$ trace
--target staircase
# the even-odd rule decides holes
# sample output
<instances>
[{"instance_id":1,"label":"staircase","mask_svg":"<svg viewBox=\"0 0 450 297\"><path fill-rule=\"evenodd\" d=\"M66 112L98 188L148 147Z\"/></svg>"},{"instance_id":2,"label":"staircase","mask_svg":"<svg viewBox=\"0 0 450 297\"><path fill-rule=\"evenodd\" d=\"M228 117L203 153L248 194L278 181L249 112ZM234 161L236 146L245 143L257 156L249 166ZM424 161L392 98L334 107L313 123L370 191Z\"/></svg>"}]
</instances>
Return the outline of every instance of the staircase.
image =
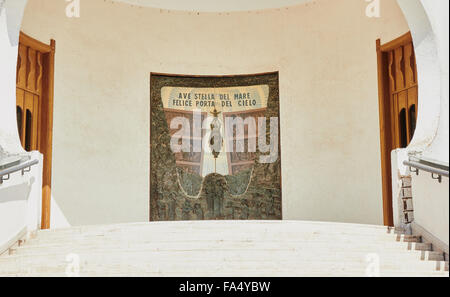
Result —
<instances>
[{"instance_id":1,"label":"staircase","mask_svg":"<svg viewBox=\"0 0 450 297\"><path fill-rule=\"evenodd\" d=\"M444 254L432 250L431 244L422 242L420 237L401 234L400 230L378 226L332 223L287 221L190 221L186 222L165 222L79 227L66 229L39 231L31 239L23 240L0 257L0 276L188 276L252 277L281 276L448 276L448 262L444 262Z\"/></svg>"}]
</instances>

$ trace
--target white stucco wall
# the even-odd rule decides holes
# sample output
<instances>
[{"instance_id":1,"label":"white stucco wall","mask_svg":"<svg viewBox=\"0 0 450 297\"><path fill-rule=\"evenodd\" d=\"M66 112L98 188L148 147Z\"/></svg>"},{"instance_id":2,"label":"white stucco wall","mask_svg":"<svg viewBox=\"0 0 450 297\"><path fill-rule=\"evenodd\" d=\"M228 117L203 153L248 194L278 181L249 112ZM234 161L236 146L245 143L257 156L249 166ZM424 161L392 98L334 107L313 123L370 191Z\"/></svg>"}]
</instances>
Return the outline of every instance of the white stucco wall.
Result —
<instances>
[{"instance_id":1,"label":"white stucco wall","mask_svg":"<svg viewBox=\"0 0 450 297\"><path fill-rule=\"evenodd\" d=\"M402 226L402 220L403 212L397 207L403 204L402 198L399 194L402 189L402 184L401 177L410 175L409 167L403 165L403 162L408 160L411 155L420 155L432 142L435 136L439 122L440 106L440 80L439 61L437 55L437 50L435 44L435 37L429 20L420 0L397 0L397 1L407 20L413 39L417 68L419 85L418 94L418 119L413 139L407 148L397 149L391 152L392 184L392 194L394 221L394 226Z\"/></svg>"},{"instance_id":2,"label":"white stucco wall","mask_svg":"<svg viewBox=\"0 0 450 297\"><path fill-rule=\"evenodd\" d=\"M38 152L34 152L29 155L34 159L39 160L39 164L32 167L30 171L22 175L20 171L9 175L9 179L4 181L0 186L0 254L3 248L7 248L7 244L10 240L15 238L21 231L25 231L24 235L34 231L40 229L42 200L42 155Z\"/></svg>"},{"instance_id":3,"label":"white stucco wall","mask_svg":"<svg viewBox=\"0 0 450 297\"><path fill-rule=\"evenodd\" d=\"M0 16L0 88L1 95L0 104L0 145L7 153L24 153L19 141L18 132L16 122L16 69L18 49L18 34L20 27L20 20L25 6L26 0L11 1L9 0L3 4L4 8Z\"/></svg>"},{"instance_id":4,"label":"white stucco wall","mask_svg":"<svg viewBox=\"0 0 450 297\"><path fill-rule=\"evenodd\" d=\"M382 224L382 214L377 73L375 40L389 41L407 32L408 27L395 0L381 0L381 18L368 18L365 14L367 2L359 0L318 0L311 3L286 9L228 13L199 13L164 11L96 0L82 1L81 18L66 18L65 2L56 0L32 0L26 8L22 31L42 41L56 40L56 62L54 118L53 197L71 225L85 224L148 221L149 210L149 72L155 72L204 75L243 74L280 71L281 136L284 219L319 220Z\"/></svg>"},{"instance_id":5,"label":"white stucco wall","mask_svg":"<svg viewBox=\"0 0 450 297\"><path fill-rule=\"evenodd\" d=\"M412 176L412 187L414 210L414 223L418 225L447 245L447 250L449 243L449 182L448 178L443 178L442 183L438 183L437 181L432 179L430 174L422 171L418 176L414 174Z\"/></svg>"},{"instance_id":6,"label":"white stucco wall","mask_svg":"<svg viewBox=\"0 0 450 297\"><path fill-rule=\"evenodd\" d=\"M440 113L439 122L435 137L432 143L425 151L423 156L427 158L437 160L448 165L449 161L449 12L449 1L441 0L436 0L426 1L420 0L427 14L430 21L436 46L437 56L439 63L439 69L440 93L438 97L440 101Z\"/></svg>"},{"instance_id":7,"label":"white stucco wall","mask_svg":"<svg viewBox=\"0 0 450 297\"><path fill-rule=\"evenodd\" d=\"M409 169L402 165L404 159L408 159L408 154L436 162L440 164L448 164L449 140L449 100L448 77L449 66L448 53L448 35L449 25L448 12L449 0L398 0L399 4L405 15L413 35L418 69L419 91L419 101L417 129L413 140L407 149L394 152L399 160L398 164L393 164L401 174L408 174ZM448 247L441 247L448 251L449 237L449 191L448 178L443 177L443 182L439 183L431 178L431 174L421 171L419 176L412 174L412 187L414 210L414 222L413 227L421 232L425 232L435 238Z\"/></svg>"},{"instance_id":8,"label":"white stucco wall","mask_svg":"<svg viewBox=\"0 0 450 297\"><path fill-rule=\"evenodd\" d=\"M19 172L8 175L9 179L0 184L0 253L11 244L11 240L17 240L18 234L22 236L39 228L40 220L42 177L42 155L36 152L29 154L31 158L39 160L39 164L32 167L30 171L23 175ZM16 113L16 94L15 85L17 57L17 39L14 32L19 32L21 16L25 2L21 0L14 1L8 0L2 8L0 4L0 150L6 154L25 154L20 144L17 130Z\"/></svg>"},{"instance_id":9,"label":"white stucco wall","mask_svg":"<svg viewBox=\"0 0 450 297\"><path fill-rule=\"evenodd\" d=\"M420 0L397 0L408 22L413 38L417 67L419 86L418 94L419 100L417 125L414 136L407 150L409 153L420 153L427 149L434 140L439 123L441 103L440 99L441 85L439 60L435 41L436 37L433 31L428 17L424 9Z\"/></svg>"},{"instance_id":10,"label":"white stucco wall","mask_svg":"<svg viewBox=\"0 0 450 297\"><path fill-rule=\"evenodd\" d=\"M435 160L448 165L449 161L449 2L441 0L421 1L429 17L434 33L440 69L440 110L439 125L433 143L427 148L423 154L424 157ZM443 183L441 184L429 180L429 176L422 176L413 178L415 201L415 211L416 223L424 228L446 244L448 252L449 238L449 187L448 178L443 178Z\"/></svg>"}]
</instances>

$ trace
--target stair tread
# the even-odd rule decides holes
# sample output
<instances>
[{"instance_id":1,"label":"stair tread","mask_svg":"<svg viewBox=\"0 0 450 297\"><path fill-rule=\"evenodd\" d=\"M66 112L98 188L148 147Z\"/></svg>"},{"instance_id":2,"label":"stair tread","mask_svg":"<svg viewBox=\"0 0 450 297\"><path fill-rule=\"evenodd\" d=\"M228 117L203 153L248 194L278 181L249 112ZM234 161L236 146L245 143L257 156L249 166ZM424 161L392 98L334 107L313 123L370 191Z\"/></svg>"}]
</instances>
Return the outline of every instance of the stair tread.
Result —
<instances>
[{"instance_id":1,"label":"stair tread","mask_svg":"<svg viewBox=\"0 0 450 297\"><path fill-rule=\"evenodd\" d=\"M74 227L66 229L38 231L35 237L11 249L11 255L6 254L0 257L0 275L37 275L42 276L47 274L64 275L67 264L66 255L73 253L78 254L82 262L81 269L85 275L193 275L200 275L209 271L208 275L235 275L247 274L251 276L271 274L280 275L352 275L363 276L367 265L367 255L376 254L380 259L380 274L398 276L417 275L448 276L448 262L444 262L443 253L431 251L432 247L430 243L421 243L421 236L407 235L401 229L378 226L336 223L284 221L190 221L188 222L163 222Z\"/></svg>"}]
</instances>

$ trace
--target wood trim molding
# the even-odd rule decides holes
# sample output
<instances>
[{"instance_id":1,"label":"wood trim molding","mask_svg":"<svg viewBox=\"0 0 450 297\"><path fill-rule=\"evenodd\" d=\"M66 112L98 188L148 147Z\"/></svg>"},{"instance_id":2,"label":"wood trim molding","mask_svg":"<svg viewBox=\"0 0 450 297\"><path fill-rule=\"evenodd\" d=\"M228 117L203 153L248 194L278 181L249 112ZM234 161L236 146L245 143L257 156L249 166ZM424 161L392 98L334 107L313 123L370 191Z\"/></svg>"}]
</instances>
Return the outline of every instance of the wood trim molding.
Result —
<instances>
[{"instance_id":1,"label":"wood trim molding","mask_svg":"<svg viewBox=\"0 0 450 297\"><path fill-rule=\"evenodd\" d=\"M32 133L32 142L27 146L26 150L38 150L43 156L42 199L41 228L46 229L50 227L51 180L52 178L52 141L53 119L54 85L54 69L56 42L52 39L48 45L22 32L20 32L18 52L18 67L16 82L17 95L22 94L23 100L18 97L15 102L24 109L25 100L28 95L27 106L37 116L33 116ZM21 145L25 145L24 134L22 129ZM21 125L24 126L23 120Z\"/></svg>"},{"instance_id":2,"label":"wood trim molding","mask_svg":"<svg viewBox=\"0 0 450 297\"><path fill-rule=\"evenodd\" d=\"M48 45L33 38L22 32L20 32L20 36L19 37L20 43L24 45L32 48L42 53L49 53L53 50L51 45L52 44Z\"/></svg>"},{"instance_id":3,"label":"wood trim molding","mask_svg":"<svg viewBox=\"0 0 450 297\"><path fill-rule=\"evenodd\" d=\"M392 195L392 191L391 182L392 178L390 153L389 149L392 139L390 129L387 129L391 120L388 103L387 105L385 99L389 92L389 88L388 90L389 83L386 78L387 69L383 68L385 56L382 50L381 41L379 38L376 42L378 73L379 122L380 126L380 138L381 160L382 188L383 210L383 222L385 226L393 226L394 222L393 218Z\"/></svg>"},{"instance_id":4,"label":"wood trim molding","mask_svg":"<svg viewBox=\"0 0 450 297\"><path fill-rule=\"evenodd\" d=\"M41 228L46 229L50 228L51 200L52 174L52 151L53 129L53 116L54 94L54 70L55 58L56 42L52 39L50 43L51 50L45 57L44 63L48 73L45 78L44 83L44 96L42 96L48 100L42 100L41 113L42 116L41 121L41 135L43 135L40 144L40 150L43 155L44 153L43 168L43 181L42 204L42 211Z\"/></svg>"},{"instance_id":5,"label":"wood trim molding","mask_svg":"<svg viewBox=\"0 0 450 297\"><path fill-rule=\"evenodd\" d=\"M395 96L400 96L401 92L417 86L417 84L405 83L406 78L400 70L399 61L403 59L406 51L402 48L409 48L409 56L413 56L412 36L410 31L401 36L385 44L381 44L381 39L376 40L376 44L378 71L378 86L379 108L380 134L381 162L382 184L383 206L383 217L384 225L389 226L393 226L394 222L392 200L393 202L392 178L393 174L391 166L391 150L397 147L400 147L398 134L398 121L396 120L397 110L396 100L400 100ZM417 76L416 72L410 71L409 78ZM397 70L392 73L389 69L393 67ZM407 132L408 138L412 134Z\"/></svg>"},{"instance_id":6,"label":"wood trim molding","mask_svg":"<svg viewBox=\"0 0 450 297\"><path fill-rule=\"evenodd\" d=\"M381 39L380 42L380 50L383 52L387 52L399 47L403 45L405 45L411 42L412 42L412 37L411 32L408 32L403 35L385 44L381 45Z\"/></svg>"}]
</instances>

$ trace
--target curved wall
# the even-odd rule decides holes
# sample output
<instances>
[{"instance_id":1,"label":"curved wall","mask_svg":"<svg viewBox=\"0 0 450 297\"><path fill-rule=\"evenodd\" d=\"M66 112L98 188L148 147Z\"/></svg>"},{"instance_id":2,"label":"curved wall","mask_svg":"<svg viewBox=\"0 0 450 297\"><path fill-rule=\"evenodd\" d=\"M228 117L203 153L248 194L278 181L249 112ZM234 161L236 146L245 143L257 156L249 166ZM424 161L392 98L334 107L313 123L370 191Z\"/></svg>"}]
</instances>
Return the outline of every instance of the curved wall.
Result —
<instances>
[{"instance_id":1,"label":"curved wall","mask_svg":"<svg viewBox=\"0 0 450 297\"><path fill-rule=\"evenodd\" d=\"M432 159L446 163L448 166L449 160L449 76L449 14L448 16L449 5L449 1L438 1L434 0L430 1L422 1L421 1L430 21L436 45L437 56L439 60L439 71L440 93L438 97L440 101L440 111L439 124L435 139L428 149L424 152L424 156Z\"/></svg>"},{"instance_id":2,"label":"curved wall","mask_svg":"<svg viewBox=\"0 0 450 297\"><path fill-rule=\"evenodd\" d=\"M430 1L412 0L397 0L407 19L413 36L417 63L419 84L419 109L418 120L414 138L407 150L414 154L419 154L426 158L448 164L449 135L448 120L449 116L448 111L449 94L448 87L448 13L442 13L448 11L448 1L434 0Z\"/></svg>"},{"instance_id":3,"label":"curved wall","mask_svg":"<svg viewBox=\"0 0 450 297\"><path fill-rule=\"evenodd\" d=\"M406 151L435 162L448 165L449 139L449 96L448 79L449 75L448 38L449 19L448 14L449 1L437 0L398 0L410 24L415 42L416 56L418 63L419 95L419 115L416 134L413 141ZM414 206L414 221L412 225L413 231L419 233L441 250L448 252L449 236L449 179L444 177L441 184L433 180L429 174L421 172L419 176L412 174L412 190ZM409 171L400 163L397 168L404 173ZM398 159L407 159L408 155L404 154Z\"/></svg>"},{"instance_id":4,"label":"curved wall","mask_svg":"<svg viewBox=\"0 0 450 297\"><path fill-rule=\"evenodd\" d=\"M222 12L258 10L276 8L293 6L302 3L308 2L313 0L232 0L222 1L200 0L178 1L180 0L108 0L115 2L123 2L135 5L158 8L172 10L208 12Z\"/></svg>"},{"instance_id":5,"label":"curved wall","mask_svg":"<svg viewBox=\"0 0 450 297\"><path fill-rule=\"evenodd\" d=\"M408 27L396 1L381 0L381 18L368 18L365 14L367 2L359 0L320 0L295 7L254 12L218 13L199 13L164 11L96 0L81 1L81 18L66 18L65 2L57 0L35 0L28 3L22 28L25 33L45 42L52 38L56 40L53 178L53 197L71 225L110 223L148 220L149 188L149 72L208 75L248 74L275 71L280 71L280 96L283 196L283 219L318 220L382 224L382 213L377 73L375 40L389 41L407 32Z\"/></svg>"},{"instance_id":6,"label":"curved wall","mask_svg":"<svg viewBox=\"0 0 450 297\"><path fill-rule=\"evenodd\" d=\"M33 152L28 155L33 159L39 160L39 165L33 166L30 172L22 174L18 172L5 176L6 180L0 184L0 254L8 248L19 239L36 230L40 223L41 193L42 183L41 179L42 175L42 155L37 152ZM0 158L5 154L24 154L18 136L16 120L16 94L15 87L17 52L16 34L19 30L20 20L26 0L8 1L9 2L0 1L0 117Z\"/></svg>"},{"instance_id":7,"label":"curved wall","mask_svg":"<svg viewBox=\"0 0 450 297\"><path fill-rule=\"evenodd\" d=\"M16 65L18 50L17 43L20 26L20 18L22 17L24 8L26 4L26 0L21 0L13 1L9 0L8 2L2 2L2 7L0 14L0 63L1 67L0 76L0 89L1 93L0 108L0 148L11 154L24 153L24 151L20 144L18 132L16 125L11 125L11 123L16 123L16 110L15 101L16 92L15 88L16 78Z\"/></svg>"}]
</instances>

